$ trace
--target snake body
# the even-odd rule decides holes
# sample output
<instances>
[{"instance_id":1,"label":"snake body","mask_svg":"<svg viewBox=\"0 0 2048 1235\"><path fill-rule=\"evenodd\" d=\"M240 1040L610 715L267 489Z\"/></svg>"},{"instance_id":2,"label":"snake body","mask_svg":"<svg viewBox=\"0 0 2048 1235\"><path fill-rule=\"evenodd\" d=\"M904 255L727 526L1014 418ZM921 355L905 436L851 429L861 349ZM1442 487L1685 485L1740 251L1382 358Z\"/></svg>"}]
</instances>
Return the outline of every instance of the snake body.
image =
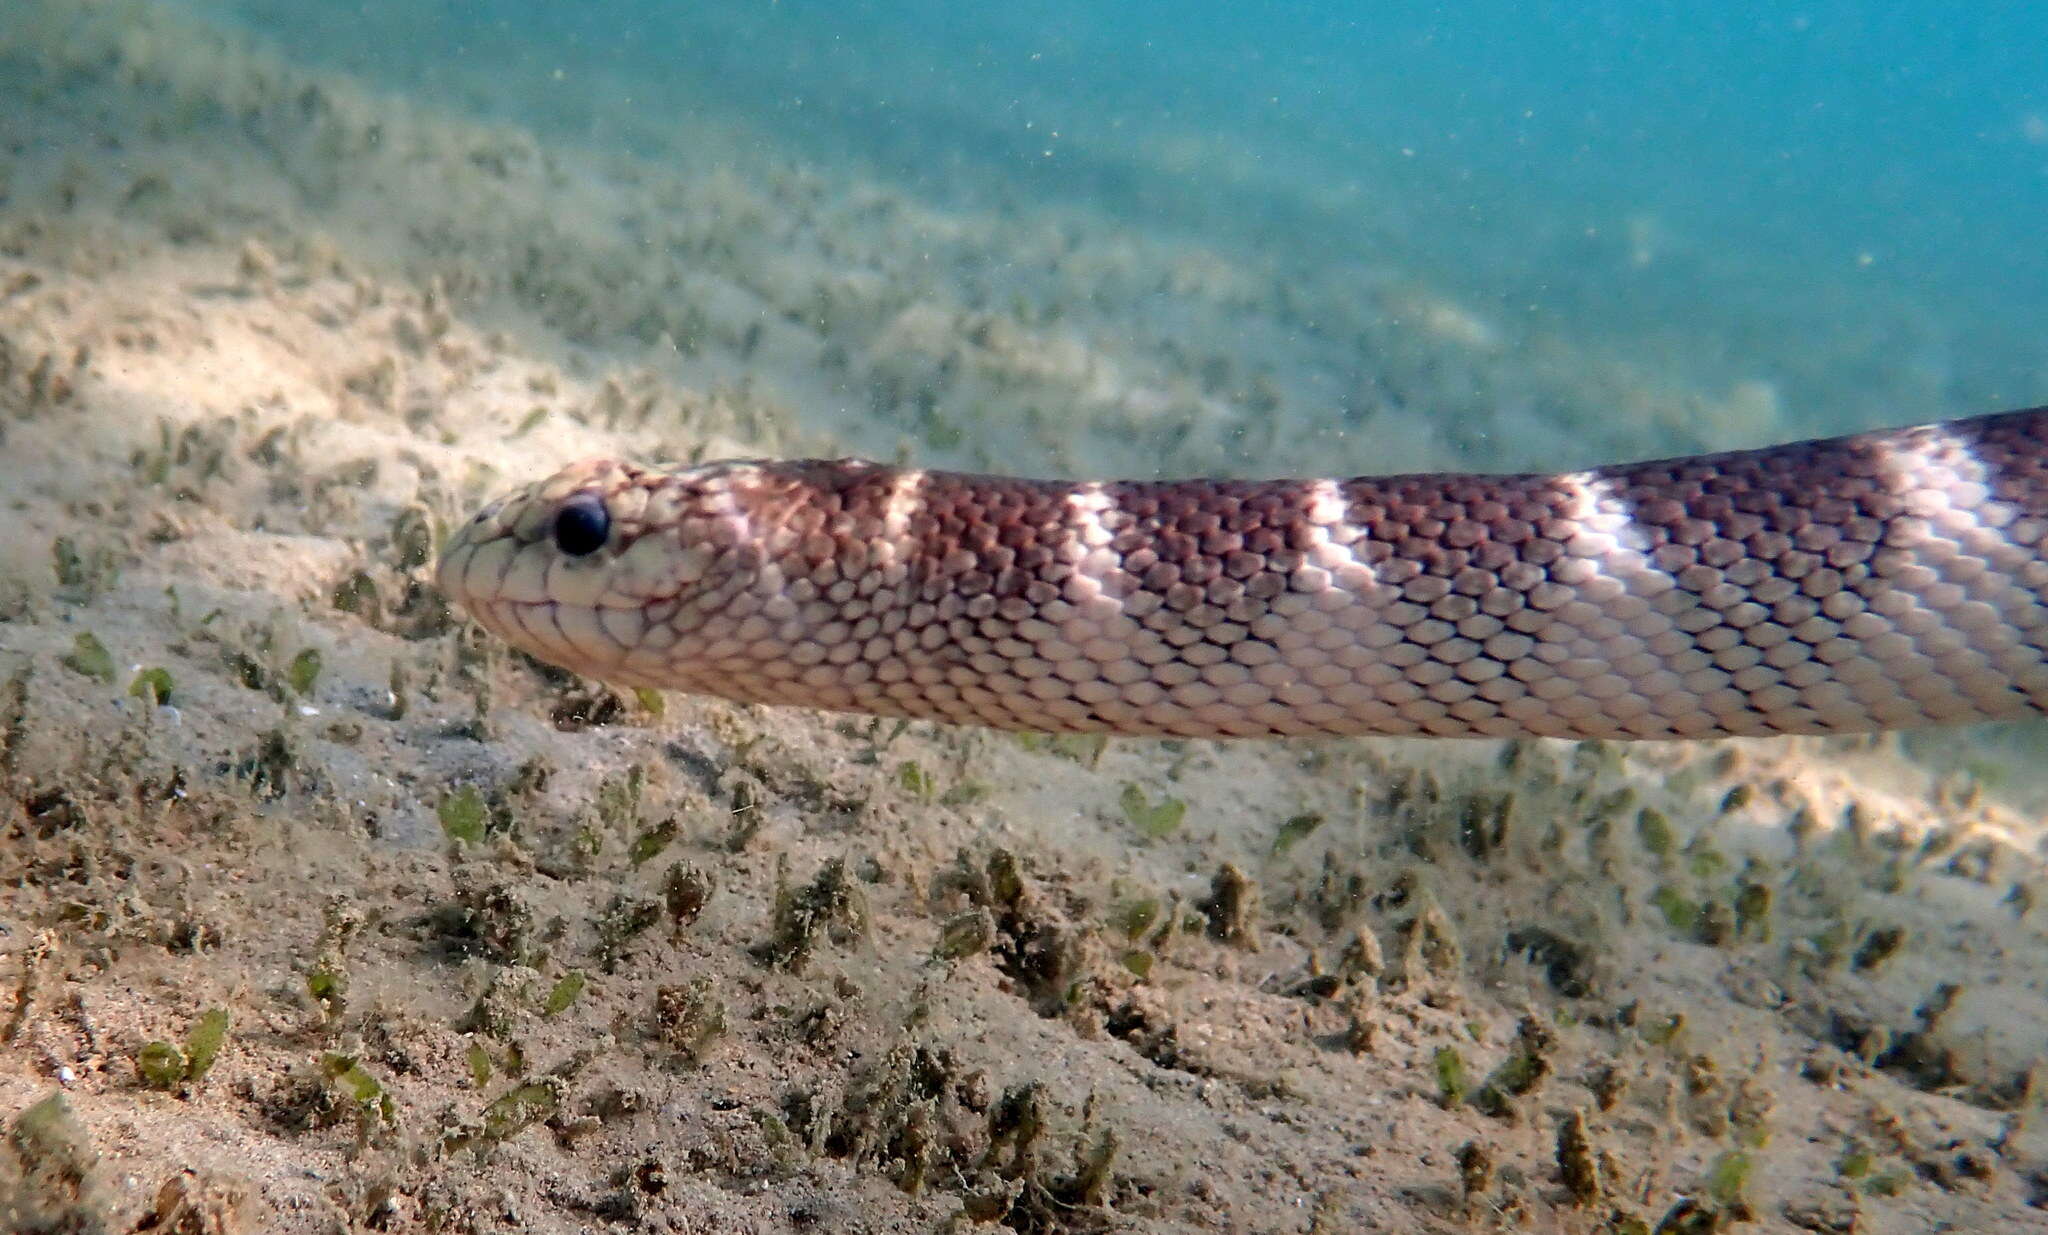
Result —
<instances>
[{"instance_id":1,"label":"snake body","mask_svg":"<svg viewBox=\"0 0 2048 1235\"><path fill-rule=\"evenodd\" d=\"M1015 729L1213 737L1312 734L1665 738L1869 731L2042 714L2048 696L2048 407L1911 428L1554 475L1427 474L1303 481L1055 482L895 468L854 460L737 461L663 471L610 460L586 460L488 506L450 540L437 569L440 587L487 629L542 659L620 685L671 688L743 700Z\"/></svg>"}]
</instances>

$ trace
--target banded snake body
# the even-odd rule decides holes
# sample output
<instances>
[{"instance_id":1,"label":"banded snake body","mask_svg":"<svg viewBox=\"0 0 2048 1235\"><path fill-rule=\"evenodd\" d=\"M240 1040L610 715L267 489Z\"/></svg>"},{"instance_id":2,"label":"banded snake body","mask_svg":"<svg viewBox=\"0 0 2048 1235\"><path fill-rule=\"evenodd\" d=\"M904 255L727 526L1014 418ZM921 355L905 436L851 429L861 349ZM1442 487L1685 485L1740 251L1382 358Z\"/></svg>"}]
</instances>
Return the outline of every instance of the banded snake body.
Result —
<instances>
[{"instance_id":1,"label":"banded snake body","mask_svg":"<svg viewBox=\"0 0 2048 1235\"><path fill-rule=\"evenodd\" d=\"M1027 730L1220 737L1307 734L1656 738L1857 732L2038 715L2048 710L2048 407L1891 431L1552 475L1431 474L1306 481L1054 482L893 468L854 460L722 462L667 471L589 459L491 504L452 537L438 565L438 585L487 629L543 660L619 685L677 689L743 700Z\"/></svg>"}]
</instances>

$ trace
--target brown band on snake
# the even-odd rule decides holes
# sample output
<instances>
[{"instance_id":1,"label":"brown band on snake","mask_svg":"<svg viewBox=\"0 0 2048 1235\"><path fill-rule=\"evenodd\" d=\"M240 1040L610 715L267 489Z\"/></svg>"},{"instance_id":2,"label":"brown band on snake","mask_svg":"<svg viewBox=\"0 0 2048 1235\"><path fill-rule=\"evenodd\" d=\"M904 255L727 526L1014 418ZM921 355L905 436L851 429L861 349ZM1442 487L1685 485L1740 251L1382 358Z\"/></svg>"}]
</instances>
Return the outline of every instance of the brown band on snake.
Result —
<instances>
[{"instance_id":1,"label":"brown band on snake","mask_svg":"<svg viewBox=\"0 0 2048 1235\"><path fill-rule=\"evenodd\" d=\"M440 587L487 628L544 660L623 685L672 688L745 700L1031 730L1222 736L1353 734L1679 738L1745 734L1856 732L2042 714L2048 693L2048 408L1915 428L1552 476L1417 475L1312 481L1050 482L888 468L855 460L722 463L671 471L589 460L491 505L456 535L439 564Z\"/></svg>"}]
</instances>

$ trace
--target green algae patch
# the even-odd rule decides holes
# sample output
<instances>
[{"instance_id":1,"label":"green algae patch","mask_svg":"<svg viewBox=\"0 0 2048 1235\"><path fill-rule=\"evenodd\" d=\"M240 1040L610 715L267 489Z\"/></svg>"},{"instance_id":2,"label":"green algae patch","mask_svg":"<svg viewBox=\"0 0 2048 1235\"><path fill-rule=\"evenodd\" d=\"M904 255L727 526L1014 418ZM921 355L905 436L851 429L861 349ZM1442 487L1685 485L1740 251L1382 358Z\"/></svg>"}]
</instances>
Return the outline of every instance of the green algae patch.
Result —
<instances>
[{"instance_id":1,"label":"green algae patch","mask_svg":"<svg viewBox=\"0 0 2048 1235\"><path fill-rule=\"evenodd\" d=\"M1118 905L1111 914L1109 920L1112 927L1122 932L1127 940L1137 940L1159 921L1162 908L1160 900L1155 897L1148 897Z\"/></svg>"},{"instance_id":2,"label":"green algae patch","mask_svg":"<svg viewBox=\"0 0 2048 1235\"><path fill-rule=\"evenodd\" d=\"M628 848L628 861L636 868L658 856L677 838L680 830L678 820L673 816L660 823L639 833Z\"/></svg>"},{"instance_id":3,"label":"green algae patch","mask_svg":"<svg viewBox=\"0 0 2048 1235\"><path fill-rule=\"evenodd\" d=\"M536 1122L553 1114L559 1107L563 1097L562 1084L558 1078L545 1077L538 1080L520 1085L497 1098L483 1111L483 1140L495 1142L504 1140Z\"/></svg>"},{"instance_id":4,"label":"green algae patch","mask_svg":"<svg viewBox=\"0 0 2048 1235\"><path fill-rule=\"evenodd\" d=\"M1715 1204L1724 1208L1733 1208L1743 1204L1753 1164L1751 1156L1746 1150L1732 1150L1716 1157L1707 1169L1704 1182L1707 1195Z\"/></svg>"},{"instance_id":5,"label":"green algae patch","mask_svg":"<svg viewBox=\"0 0 2048 1235\"><path fill-rule=\"evenodd\" d=\"M306 973L305 985L307 993L326 1019L330 1021L345 1009L349 982L347 971L342 966L338 958L324 958Z\"/></svg>"},{"instance_id":6,"label":"green algae patch","mask_svg":"<svg viewBox=\"0 0 2048 1235\"><path fill-rule=\"evenodd\" d=\"M213 1066L226 1043L230 1022L229 1012L224 1007L213 1007L203 1013L188 1037L185 1050L188 1081L201 1080Z\"/></svg>"},{"instance_id":7,"label":"green algae patch","mask_svg":"<svg viewBox=\"0 0 2048 1235\"><path fill-rule=\"evenodd\" d=\"M152 1088L169 1090L181 1083L185 1074L185 1059L177 1047L165 1041L157 1040L144 1044L138 1051L136 1057L137 1072L144 1084Z\"/></svg>"},{"instance_id":8,"label":"green algae patch","mask_svg":"<svg viewBox=\"0 0 2048 1235\"><path fill-rule=\"evenodd\" d=\"M595 804L596 814L601 824L612 833L622 835L627 834L639 816L646 779L646 769L636 764L623 774L603 778L599 784Z\"/></svg>"},{"instance_id":9,"label":"green algae patch","mask_svg":"<svg viewBox=\"0 0 2048 1235\"><path fill-rule=\"evenodd\" d=\"M462 789L443 797L437 807L437 816L444 834L452 841L479 845L484 839L487 808L482 796L474 785L465 785Z\"/></svg>"},{"instance_id":10,"label":"green algae patch","mask_svg":"<svg viewBox=\"0 0 2048 1235\"><path fill-rule=\"evenodd\" d=\"M1107 735L1100 734L1047 734L1026 732L1015 735L1018 743L1028 751L1052 754L1092 769L1097 767L1108 743Z\"/></svg>"},{"instance_id":11,"label":"green algae patch","mask_svg":"<svg viewBox=\"0 0 2048 1235\"><path fill-rule=\"evenodd\" d=\"M915 761L906 761L897 767L896 780L900 787L920 801L930 803L938 797L938 789L935 776Z\"/></svg>"},{"instance_id":12,"label":"green algae patch","mask_svg":"<svg viewBox=\"0 0 2048 1235\"><path fill-rule=\"evenodd\" d=\"M129 685L127 692L129 696L143 700L145 704L151 706L168 704L171 700L173 691L173 680L169 671L158 666L140 670Z\"/></svg>"},{"instance_id":13,"label":"green algae patch","mask_svg":"<svg viewBox=\"0 0 2048 1235\"><path fill-rule=\"evenodd\" d=\"M1660 912L1670 928L1682 934L1691 934L1698 929L1701 917L1701 906L1670 885L1661 885L1651 893L1651 902Z\"/></svg>"},{"instance_id":14,"label":"green algae patch","mask_svg":"<svg viewBox=\"0 0 2048 1235\"><path fill-rule=\"evenodd\" d=\"M542 1015L551 1017L567 1009L582 993L586 985L586 979L580 971L570 971L558 980L550 989L542 1004Z\"/></svg>"},{"instance_id":15,"label":"green algae patch","mask_svg":"<svg viewBox=\"0 0 2048 1235\"><path fill-rule=\"evenodd\" d=\"M1661 859L1669 857L1676 848L1675 836L1668 818L1661 812L1645 806L1639 812L1637 818L1637 835L1644 849L1652 855Z\"/></svg>"},{"instance_id":16,"label":"green algae patch","mask_svg":"<svg viewBox=\"0 0 2048 1235\"><path fill-rule=\"evenodd\" d=\"M1432 1060L1439 1102L1447 1109L1463 1103L1468 1091L1469 1083L1463 1057L1454 1046L1438 1047L1433 1055Z\"/></svg>"},{"instance_id":17,"label":"green algae patch","mask_svg":"<svg viewBox=\"0 0 2048 1235\"><path fill-rule=\"evenodd\" d=\"M353 1104L364 1121L380 1123L386 1126L396 1126L397 1114L395 1102L379 1081L352 1055L339 1052L326 1052L321 1058L319 1066L322 1076Z\"/></svg>"},{"instance_id":18,"label":"green algae patch","mask_svg":"<svg viewBox=\"0 0 2048 1235\"><path fill-rule=\"evenodd\" d=\"M191 1030L183 1048L163 1040L149 1041L137 1051L136 1062L138 1075L147 1087L169 1091L201 1080L213 1066L226 1044L230 1022L229 1014L224 1007L213 1007L204 1012Z\"/></svg>"},{"instance_id":19,"label":"green algae patch","mask_svg":"<svg viewBox=\"0 0 2048 1235\"><path fill-rule=\"evenodd\" d=\"M1127 819L1144 835L1155 840L1165 839L1179 829L1185 815L1186 803L1170 796L1152 802L1136 783L1126 783L1122 788L1120 804Z\"/></svg>"},{"instance_id":20,"label":"green algae patch","mask_svg":"<svg viewBox=\"0 0 2048 1235\"><path fill-rule=\"evenodd\" d=\"M60 663L75 672L103 683L111 684L115 678L116 670L112 655L99 638L90 632L80 632L74 639L72 650L60 658Z\"/></svg>"},{"instance_id":21,"label":"green algae patch","mask_svg":"<svg viewBox=\"0 0 2048 1235\"><path fill-rule=\"evenodd\" d=\"M285 680L295 694L304 697L312 694L320 676L323 665L322 655L317 648L308 647L299 651L288 664L285 674Z\"/></svg>"},{"instance_id":22,"label":"green algae patch","mask_svg":"<svg viewBox=\"0 0 2048 1235\"><path fill-rule=\"evenodd\" d=\"M1326 817L1317 813L1305 813L1294 816L1283 822L1277 831L1270 850L1271 855L1275 857L1284 856L1292 847L1312 834L1324 823Z\"/></svg>"}]
</instances>

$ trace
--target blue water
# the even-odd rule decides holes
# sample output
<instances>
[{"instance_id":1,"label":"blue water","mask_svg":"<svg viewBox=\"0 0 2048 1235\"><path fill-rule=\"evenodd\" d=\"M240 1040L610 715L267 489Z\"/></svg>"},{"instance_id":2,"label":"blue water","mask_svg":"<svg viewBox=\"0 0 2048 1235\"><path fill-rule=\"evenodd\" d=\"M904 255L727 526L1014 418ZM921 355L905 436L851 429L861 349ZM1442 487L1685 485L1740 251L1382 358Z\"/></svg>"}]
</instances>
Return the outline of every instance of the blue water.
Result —
<instances>
[{"instance_id":1,"label":"blue water","mask_svg":"<svg viewBox=\"0 0 2048 1235\"><path fill-rule=\"evenodd\" d=\"M1455 4L1048 3L1020 6L802 0L732 5L512 3L339 6L305 0L222 0L230 11L303 60L332 63L450 105L508 117L550 133L651 154L698 123L732 126L805 161L859 165L927 201L1067 207L1287 266L1359 262L1422 278L1495 318L1536 324L1624 353L1655 339L1657 362L1708 388L1751 377L1775 383L1801 426L1837 428L2048 402L2048 73L2048 5L1895 3Z\"/></svg>"}]
</instances>

